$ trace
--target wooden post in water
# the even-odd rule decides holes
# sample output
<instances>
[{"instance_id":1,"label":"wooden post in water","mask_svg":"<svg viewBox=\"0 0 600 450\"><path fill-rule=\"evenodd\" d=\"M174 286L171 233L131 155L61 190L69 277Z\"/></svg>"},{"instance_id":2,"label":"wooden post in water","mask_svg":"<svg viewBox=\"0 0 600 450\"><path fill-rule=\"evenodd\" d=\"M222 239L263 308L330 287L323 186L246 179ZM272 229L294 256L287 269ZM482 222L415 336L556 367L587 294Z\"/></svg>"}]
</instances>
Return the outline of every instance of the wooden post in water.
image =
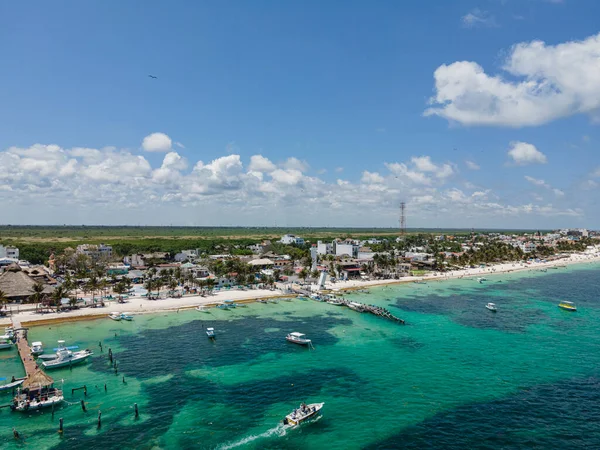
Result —
<instances>
[{"instance_id":1,"label":"wooden post in water","mask_svg":"<svg viewBox=\"0 0 600 450\"><path fill-rule=\"evenodd\" d=\"M107 386L108 385L104 384L104 389L106 393L107 391Z\"/></svg>"},{"instance_id":2,"label":"wooden post in water","mask_svg":"<svg viewBox=\"0 0 600 450\"><path fill-rule=\"evenodd\" d=\"M99 409L98 413L97 428L100 429L101 427L101 412Z\"/></svg>"},{"instance_id":3,"label":"wooden post in water","mask_svg":"<svg viewBox=\"0 0 600 450\"><path fill-rule=\"evenodd\" d=\"M135 417L136 419L139 418L139 414L138 407L137 403L134 403Z\"/></svg>"},{"instance_id":4,"label":"wooden post in water","mask_svg":"<svg viewBox=\"0 0 600 450\"><path fill-rule=\"evenodd\" d=\"M112 364L113 360L113 356L111 348L109 348L108 352L109 360Z\"/></svg>"},{"instance_id":5,"label":"wooden post in water","mask_svg":"<svg viewBox=\"0 0 600 450\"><path fill-rule=\"evenodd\" d=\"M60 418L59 421L59 431L57 431L61 434L63 434L63 418Z\"/></svg>"},{"instance_id":6,"label":"wooden post in water","mask_svg":"<svg viewBox=\"0 0 600 450\"><path fill-rule=\"evenodd\" d=\"M82 398L81 402L81 406L83 411L86 412L86 409L85 402Z\"/></svg>"}]
</instances>

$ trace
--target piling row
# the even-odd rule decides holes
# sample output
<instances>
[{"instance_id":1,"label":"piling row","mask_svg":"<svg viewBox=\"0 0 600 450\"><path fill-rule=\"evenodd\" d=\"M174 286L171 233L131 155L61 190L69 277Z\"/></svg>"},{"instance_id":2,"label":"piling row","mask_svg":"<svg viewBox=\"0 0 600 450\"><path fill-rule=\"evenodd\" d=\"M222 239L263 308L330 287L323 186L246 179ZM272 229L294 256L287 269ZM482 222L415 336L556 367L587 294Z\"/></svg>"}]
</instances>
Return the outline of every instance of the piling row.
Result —
<instances>
[{"instance_id":1,"label":"piling row","mask_svg":"<svg viewBox=\"0 0 600 450\"><path fill-rule=\"evenodd\" d=\"M362 313L370 313L375 315L381 317L388 319L401 324L405 324L405 321L393 315L390 311L385 308L379 306L363 304L358 302L351 302L341 298L340 302L345 306Z\"/></svg>"}]
</instances>

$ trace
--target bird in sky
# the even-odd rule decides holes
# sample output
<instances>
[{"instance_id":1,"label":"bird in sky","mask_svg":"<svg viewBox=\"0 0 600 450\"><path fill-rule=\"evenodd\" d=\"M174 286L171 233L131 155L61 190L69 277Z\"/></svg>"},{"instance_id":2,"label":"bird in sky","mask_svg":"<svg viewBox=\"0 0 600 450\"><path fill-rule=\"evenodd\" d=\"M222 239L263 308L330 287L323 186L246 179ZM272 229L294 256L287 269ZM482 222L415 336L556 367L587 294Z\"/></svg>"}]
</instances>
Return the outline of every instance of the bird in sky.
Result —
<instances>
[{"instance_id":1,"label":"bird in sky","mask_svg":"<svg viewBox=\"0 0 600 450\"><path fill-rule=\"evenodd\" d=\"M149 75L147 76L154 79L155 79L159 78L157 76Z\"/></svg>"}]
</instances>

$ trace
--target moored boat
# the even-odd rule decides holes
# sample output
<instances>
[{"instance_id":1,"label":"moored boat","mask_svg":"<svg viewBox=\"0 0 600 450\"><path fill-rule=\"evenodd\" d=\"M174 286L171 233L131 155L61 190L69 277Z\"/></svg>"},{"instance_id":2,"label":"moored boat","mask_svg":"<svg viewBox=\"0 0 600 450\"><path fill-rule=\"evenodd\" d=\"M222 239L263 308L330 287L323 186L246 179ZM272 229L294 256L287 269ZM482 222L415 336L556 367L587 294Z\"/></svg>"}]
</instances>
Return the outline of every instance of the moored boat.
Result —
<instances>
[{"instance_id":1,"label":"moored boat","mask_svg":"<svg viewBox=\"0 0 600 450\"><path fill-rule=\"evenodd\" d=\"M306 335L302 333L296 332L291 332L286 336L286 340L289 342L294 343L300 345L307 345L311 344L311 340L306 338Z\"/></svg>"},{"instance_id":2,"label":"moored boat","mask_svg":"<svg viewBox=\"0 0 600 450\"><path fill-rule=\"evenodd\" d=\"M93 354L89 349L76 352L73 352L67 349L64 345L65 341L60 339L59 344L59 348L56 353L55 358L51 360L45 360L45 358L41 364L47 369L54 369L73 365L81 363L87 360L87 358Z\"/></svg>"},{"instance_id":3,"label":"moored boat","mask_svg":"<svg viewBox=\"0 0 600 450\"><path fill-rule=\"evenodd\" d=\"M209 313L211 309L204 305L200 305L195 308L195 309L200 312Z\"/></svg>"},{"instance_id":4,"label":"moored boat","mask_svg":"<svg viewBox=\"0 0 600 450\"><path fill-rule=\"evenodd\" d=\"M495 312L497 311L496 305L495 304L490 302L490 303L487 304L486 307L488 310Z\"/></svg>"},{"instance_id":5,"label":"moored boat","mask_svg":"<svg viewBox=\"0 0 600 450\"><path fill-rule=\"evenodd\" d=\"M0 336L0 349L11 349L14 344L14 343L11 337L7 335L2 335L4 336Z\"/></svg>"},{"instance_id":6,"label":"moored boat","mask_svg":"<svg viewBox=\"0 0 600 450\"><path fill-rule=\"evenodd\" d=\"M108 317L112 319L112 320L119 321L122 319L121 314L122 313L116 312L111 312Z\"/></svg>"},{"instance_id":7,"label":"moored boat","mask_svg":"<svg viewBox=\"0 0 600 450\"><path fill-rule=\"evenodd\" d=\"M31 354L35 356L42 354L44 351L42 342L38 341L34 342L33 342L30 349L31 350Z\"/></svg>"},{"instance_id":8,"label":"moored boat","mask_svg":"<svg viewBox=\"0 0 600 450\"><path fill-rule=\"evenodd\" d=\"M22 383L22 387L14 398L11 407L13 411L25 412L42 409L62 402L64 398L62 390L53 387L53 379L40 370L38 370Z\"/></svg>"},{"instance_id":9,"label":"moored boat","mask_svg":"<svg viewBox=\"0 0 600 450\"><path fill-rule=\"evenodd\" d=\"M125 312L121 313L121 318L122 320L131 321L133 320L133 315L130 315L132 314L128 312Z\"/></svg>"},{"instance_id":10,"label":"moored boat","mask_svg":"<svg viewBox=\"0 0 600 450\"><path fill-rule=\"evenodd\" d=\"M289 425L295 426L309 419L318 415L323 407L325 403L320 403L308 404L302 403L299 408L294 410L283 419L283 423Z\"/></svg>"},{"instance_id":11,"label":"moored boat","mask_svg":"<svg viewBox=\"0 0 600 450\"><path fill-rule=\"evenodd\" d=\"M215 333L214 328L210 327L211 328L207 328L206 331L207 336L211 339L215 338Z\"/></svg>"},{"instance_id":12,"label":"moored boat","mask_svg":"<svg viewBox=\"0 0 600 450\"><path fill-rule=\"evenodd\" d=\"M10 383L3 385L0 386L0 391L6 391L19 386L26 380L24 379L19 379L21 380L17 380L13 381Z\"/></svg>"},{"instance_id":13,"label":"moored boat","mask_svg":"<svg viewBox=\"0 0 600 450\"><path fill-rule=\"evenodd\" d=\"M558 306L559 306L559 308L569 311L577 311L577 309L573 302L567 301L561 301Z\"/></svg>"}]
</instances>

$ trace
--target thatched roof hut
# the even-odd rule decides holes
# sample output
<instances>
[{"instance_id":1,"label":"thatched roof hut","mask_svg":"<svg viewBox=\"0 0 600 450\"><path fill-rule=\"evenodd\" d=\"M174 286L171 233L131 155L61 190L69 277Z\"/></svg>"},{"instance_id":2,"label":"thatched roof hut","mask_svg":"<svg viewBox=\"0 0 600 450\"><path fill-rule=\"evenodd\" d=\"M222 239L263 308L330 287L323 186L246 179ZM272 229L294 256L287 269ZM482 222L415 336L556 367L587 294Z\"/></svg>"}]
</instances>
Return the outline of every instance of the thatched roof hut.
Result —
<instances>
[{"instance_id":1,"label":"thatched roof hut","mask_svg":"<svg viewBox=\"0 0 600 450\"><path fill-rule=\"evenodd\" d=\"M38 389L52 385L54 381L52 378L39 369L35 373L28 377L23 383L22 387L28 389Z\"/></svg>"},{"instance_id":2,"label":"thatched roof hut","mask_svg":"<svg viewBox=\"0 0 600 450\"><path fill-rule=\"evenodd\" d=\"M33 279L16 264L10 264L0 276L0 290L4 292L9 300L14 301L23 301L30 297L34 292L33 287L37 282ZM49 286L45 286L43 293L50 294L53 290L53 288Z\"/></svg>"}]
</instances>

